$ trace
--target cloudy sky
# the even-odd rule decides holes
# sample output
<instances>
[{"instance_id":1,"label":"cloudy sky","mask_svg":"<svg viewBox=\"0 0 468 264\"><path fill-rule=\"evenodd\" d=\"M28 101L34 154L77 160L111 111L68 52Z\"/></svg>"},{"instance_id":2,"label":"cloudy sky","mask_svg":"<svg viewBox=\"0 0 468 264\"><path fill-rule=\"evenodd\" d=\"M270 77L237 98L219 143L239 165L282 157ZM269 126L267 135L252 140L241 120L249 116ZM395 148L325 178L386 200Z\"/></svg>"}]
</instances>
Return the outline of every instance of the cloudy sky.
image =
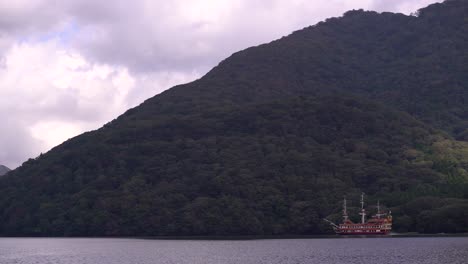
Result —
<instances>
[{"instance_id":1,"label":"cloudy sky","mask_svg":"<svg viewBox=\"0 0 468 264\"><path fill-rule=\"evenodd\" d=\"M338 16L351 9L399 12L409 14L426 5L441 1L431 0L170 0L0 0L0 163L14 168L29 158L33 158L68 139L85 131L96 129L144 100L176 84L189 82L201 76L223 59L236 51L276 39L293 31L316 23L329 17Z\"/></svg>"}]
</instances>

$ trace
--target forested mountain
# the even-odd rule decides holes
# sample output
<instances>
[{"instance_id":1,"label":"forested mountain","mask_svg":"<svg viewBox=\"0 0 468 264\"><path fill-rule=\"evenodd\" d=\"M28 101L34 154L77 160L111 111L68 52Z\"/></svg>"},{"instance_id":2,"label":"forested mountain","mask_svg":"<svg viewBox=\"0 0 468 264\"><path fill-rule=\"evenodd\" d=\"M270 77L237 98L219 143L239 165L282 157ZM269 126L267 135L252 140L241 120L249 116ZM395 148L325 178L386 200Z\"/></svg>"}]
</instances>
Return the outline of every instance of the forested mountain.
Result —
<instances>
[{"instance_id":1,"label":"forested mountain","mask_svg":"<svg viewBox=\"0 0 468 264\"><path fill-rule=\"evenodd\" d=\"M0 176L2 176L6 174L6 173L10 171L10 170L9 168L5 166L0 164Z\"/></svg>"},{"instance_id":2,"label":"forested mountain","mask_svg":"<svg viewBox=\"0 0 468 264\"><path fill-rule=\"evenodd\" d=\"M394 212L396 231L443 232L468 232L468 141L468 75L468 0L451 0L421 9L416 16L386 13L351 11L267 44L241 51L222 62L202 78L189 84L177 86L148 100L96 131L83 134L24 164L0 179L0 235L238 235L313 234L330 232L329 226L321 220L325 217L339 219L340 201L344 195L352 199L362 191L369 195L371 204L378 199Z\"/></svg>"}]
</instances>

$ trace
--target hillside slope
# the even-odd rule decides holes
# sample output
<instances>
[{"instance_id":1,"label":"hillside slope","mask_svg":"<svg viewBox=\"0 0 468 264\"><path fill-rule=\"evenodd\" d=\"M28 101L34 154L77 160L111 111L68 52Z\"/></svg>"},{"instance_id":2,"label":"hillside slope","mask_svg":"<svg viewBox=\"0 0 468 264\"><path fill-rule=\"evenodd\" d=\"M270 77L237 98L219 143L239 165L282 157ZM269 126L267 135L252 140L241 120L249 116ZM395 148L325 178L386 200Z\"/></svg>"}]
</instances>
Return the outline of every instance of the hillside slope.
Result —
<instances>
[{"instance_id":1,"label":"hillside slope","mask_svg":"<svg viewBox=\"0 0 468 264\"><path fill-rule=\"evenodd\" d=\"M24 164L0 179L0 235L165 235L316 234L330 231L322 217L338 218L340 200L345 195L351 198L363 191L370 195L370 203L379 199L394 211L396 230L430 232L468 232L468 143L453 138L465 139L468 109L464 101L468 92L467 65L467 1L453 0L423 9L417 17L398 14L352 11L268 44L238 52L221 63L200 80L173 88L152 98L96 131L83 134Z\"/></svg>"}]
</instances>

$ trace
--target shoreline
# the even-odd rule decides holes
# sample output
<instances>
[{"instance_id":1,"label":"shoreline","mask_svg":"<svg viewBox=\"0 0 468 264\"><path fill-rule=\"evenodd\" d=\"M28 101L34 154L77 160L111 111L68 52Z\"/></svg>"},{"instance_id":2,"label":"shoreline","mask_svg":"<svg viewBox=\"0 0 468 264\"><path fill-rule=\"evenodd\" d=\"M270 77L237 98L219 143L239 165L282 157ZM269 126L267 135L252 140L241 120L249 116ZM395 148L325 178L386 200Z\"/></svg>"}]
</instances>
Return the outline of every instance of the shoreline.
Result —
<instances>
[{"instance_id":1,"label":"shoreline","mask_svg":"<svg viewBox=\"0 0 468 264\"><path fill-rule=\"evenodd\" d=\"M357 238L391 238L432 237L468 237L468 233L460 233L450 234L446 233L442 234L430 234L408 233L394 233L389 235L290 235L268 236L168 236L146 237L125 237L128 238L142 239L157 240L270 240L293 239L328 239Z\"/></svg>"},{"instance_id":2,"label":"shoreline","mask_svg":"<svg viewBox=\"0 0 468 264\"><path fill-rule=\"evenodd\" d=\"M39 239L43 238L64 239L85 239L83 238L92 239L132 239L155 240L228 240L270 240L293 239L338 239L349 238L353 239L372 238L406 238L429 237L468 237L468 233L444 233L432 234L410 233L393 233L389 235L285 235L257 236L253 235L235 236L94 236L71 236L67 237L41 236L24 236L0 237L0 239L11 238L35 238Z\"/></svg>"}]
</instances>

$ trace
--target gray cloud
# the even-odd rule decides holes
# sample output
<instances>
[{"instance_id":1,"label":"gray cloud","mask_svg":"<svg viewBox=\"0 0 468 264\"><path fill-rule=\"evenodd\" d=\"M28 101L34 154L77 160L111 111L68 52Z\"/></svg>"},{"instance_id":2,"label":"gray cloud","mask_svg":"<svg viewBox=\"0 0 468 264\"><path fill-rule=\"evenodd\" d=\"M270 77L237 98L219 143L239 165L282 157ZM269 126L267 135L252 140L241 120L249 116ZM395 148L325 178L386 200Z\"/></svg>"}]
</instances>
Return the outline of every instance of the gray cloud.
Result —
<instances>
[{"instance_id":1,"label":"gray cloud","mask_svg":"<svg viewBox=\"0 0 468 264\"><path fill-rule=\"evenodd\" d=\"M4 114L0 114L0 149L1 147L0 156L0 162L10 168L15 168L19 162L24 161L26 157L36 157L44 147L43 143L39 140L32 137L31 133L26 129L26 125L19 122Z\"/></svg>"}]
</instances>

